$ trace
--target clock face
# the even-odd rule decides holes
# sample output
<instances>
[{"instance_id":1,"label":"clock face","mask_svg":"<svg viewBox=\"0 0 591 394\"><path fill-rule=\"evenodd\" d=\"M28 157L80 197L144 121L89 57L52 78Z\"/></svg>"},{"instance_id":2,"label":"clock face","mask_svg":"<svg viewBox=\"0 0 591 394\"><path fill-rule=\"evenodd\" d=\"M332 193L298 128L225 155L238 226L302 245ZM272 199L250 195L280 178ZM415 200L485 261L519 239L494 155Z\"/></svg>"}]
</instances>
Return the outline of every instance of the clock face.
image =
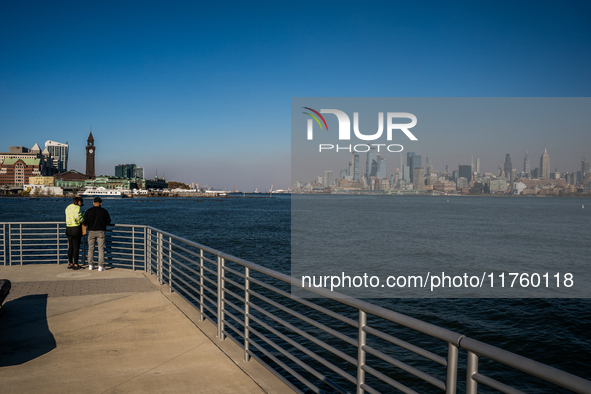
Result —
<instances>
[{"instance_id":1,"label":"clock face","mask_svg":"<svg viewBox=\"0 0 591 394\"><path fill-rule=\"evenodd\" d=\"M89 149L89 153L91 153L92 154L94 150L93 149Z\"/></svg>"}]
</instances>

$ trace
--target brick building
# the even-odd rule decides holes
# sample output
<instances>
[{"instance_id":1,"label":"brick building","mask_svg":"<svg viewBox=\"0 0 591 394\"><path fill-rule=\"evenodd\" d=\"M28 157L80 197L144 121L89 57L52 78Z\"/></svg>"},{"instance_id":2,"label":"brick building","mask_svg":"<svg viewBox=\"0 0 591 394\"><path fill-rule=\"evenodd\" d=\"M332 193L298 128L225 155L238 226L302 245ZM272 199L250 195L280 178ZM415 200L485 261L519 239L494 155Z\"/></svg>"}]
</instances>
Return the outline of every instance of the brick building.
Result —
<instances>
[{"instance_id":1,"label":"brick building","mask_svg":"<svg viewBox=\"0 0 591 394\"><path fill-rule=\"evenodd\" d=\"M9 185L22 186L29 183L29 177L36 177L42 175L42 166L41 159L37 158L5 158L2 164L0 164L0 185Z\"/></svg>"}]
</instances>

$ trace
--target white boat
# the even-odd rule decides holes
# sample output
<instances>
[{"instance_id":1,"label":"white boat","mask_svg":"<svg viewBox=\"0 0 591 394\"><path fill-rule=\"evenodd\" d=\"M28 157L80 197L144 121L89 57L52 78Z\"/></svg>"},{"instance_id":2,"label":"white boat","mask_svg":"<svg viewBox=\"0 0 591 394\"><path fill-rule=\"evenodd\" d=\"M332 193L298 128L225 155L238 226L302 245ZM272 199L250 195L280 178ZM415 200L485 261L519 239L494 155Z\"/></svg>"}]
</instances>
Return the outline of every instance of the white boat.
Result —
<instances>
[{"instance_id":1,"label":"white boat","mask_svg":"<svg viewBox=\"0 0 591 394\"><path fill-rule=\"evenodd\" d=\"M103 187L93 188L95 187L88 187L79 195L86 197L123 197L123 190L119 188L117 189L107 189Z\"/></svg>"}]
</instances>

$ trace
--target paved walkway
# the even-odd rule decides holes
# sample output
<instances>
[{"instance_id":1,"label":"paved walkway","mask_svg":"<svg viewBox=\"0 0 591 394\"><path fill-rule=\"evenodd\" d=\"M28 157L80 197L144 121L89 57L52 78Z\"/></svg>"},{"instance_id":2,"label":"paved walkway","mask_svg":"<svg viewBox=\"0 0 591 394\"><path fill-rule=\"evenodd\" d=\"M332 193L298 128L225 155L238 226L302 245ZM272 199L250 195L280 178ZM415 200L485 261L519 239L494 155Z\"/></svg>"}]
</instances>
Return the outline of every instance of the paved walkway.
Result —
<instances>
[{"instance_id":1,"label":"paved walkway","mask_svg":"<svg viewBox=\"0 0 591 394\"><path fill-rule=\"evenodd\" d=\"M169 294L167 287L156 284L154 276L122 269L109 269L103 272L83 270L75 271L67 270L65 265L30 265L26 266L0 267L0 278L11 279L13 289L3 307L4 313L0 318L0 392L5 393L280 393L292 392L287 386L254 360L247 363L242 361L242 350L230 340L221 341L215 338L215 328L210 322L198 322L198 312L175 293Z\"/></svg>"}]
</instances>

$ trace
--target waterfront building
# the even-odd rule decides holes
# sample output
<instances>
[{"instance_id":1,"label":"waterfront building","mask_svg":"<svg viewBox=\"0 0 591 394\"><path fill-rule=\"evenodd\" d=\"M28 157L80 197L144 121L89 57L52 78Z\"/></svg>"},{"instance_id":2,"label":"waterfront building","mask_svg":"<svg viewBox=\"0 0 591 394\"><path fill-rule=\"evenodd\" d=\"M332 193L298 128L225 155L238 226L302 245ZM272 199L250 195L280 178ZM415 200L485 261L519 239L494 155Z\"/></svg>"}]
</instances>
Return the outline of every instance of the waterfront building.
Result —
<instances>
[{"instance_id":1,"label":"waterfront building","mask_svg":"<svg viewBox=\"0 0 591 394\"><path fill-rule=\"evenodd\" d=\"M137 178L144 179L144 168L140 167L136 167L136 172L135 177Z\"/></svg>"},{"instance_id":2,"label":"waterfront building","mask_svg":"<svg viewBox=\"0 0 591 394\"><path fill-rule=\"evenodd\" d=\"M507 189L507 182L506 178L502 177L498 177L500 178L492 179L491 178L489 186L491 194L492 193L505 193Z\"/></svg>"},{"instance_id":3,"label":"waterfront building","mask_svg":"<svg viewBox=\"0 0 591 394\"><path fill-rule=\"evenodd\" d=\"M416 155L416 154L411 157L411 162L410 171L411 181L414 185L415 182L414 177L415 170L418 168L422 168L421 163L421 155ZM423 171L423 176L424 174L424 169Z\"/></svg>"},{"instance_id":4,"label":"waterfront building","mask_svg":"<svg viewBox=\"0 0 591 394\"><path fill-rule=\"evenodd\" d=\"M33 185L54 186L55 180L53 176L33 176L29 177L29 185Z\"/></svg>"},{"instance_id":5,"label":"waterfront building","mask_svg":"<svg viewBox=\"0 0 591 394\"><path fill-rule=\"evenodd\" d=\"M71 191L83 188L86 182L92 178L75 170L69 170L69 171L62 173L57 174L53 176L55 186L63 188L66 191Z\"/></svg>"},{"instance_id":6,"label":"waterfront building","mask_svg":"<svg viewBox=\"0 0 591 394\"><path fill-rule=\"evenodd\" d=\"M35 158L30 157L26 158L6 158L0 166L0 185L9 185L22 186L29 183L29 178L33 176L38 176L42 175L42 166L40 158Z\"/></svg>"},{"instance_id":7,"label":"waterfront building","mask_svg":"<svg viewBox=\"0 0 591 394\"><path fill-rule=\"evenodd\" d=\"M69 149L68 142L64 143L61 143L54 141L49 140L45 142L45 148L44 153L46 150L54 165L58 172L61 173L68 171L68 155Z\"/></svg>"},{"instance_id":8,"label":"waterfront building","mask_svg":"<svg viewBox=\"0 0 591 394\"><path fill-rule=\"evenodd\" d=\"M106 189L115 189L120 188L124 190L141 189L146 189L145 184L142 180L135 178L130 179L126 178L107 176L101 175L103 176L98 176L93 179L86 180L83 185L86 187L91 187L96 188L103 187Z\"/></svg>"},{"instance_id":9,"label":"waterfront building","mask_svg":"<svg viewBox=\"0 0 591 394\"><path fill-rule=\"evenodd\" d=\"M456 179L456 185L457 189L461 189L469 187L468 186L468 182L467 178L464 177L460 177Z\"/></svg>"},{"instance_id":10,"label":"waterfront building","mask_svg":"<svg viewBox=\"0 0 591 394\"><path fill-rule=\"evenodd\" d=\"M91 131L87 140L86 153L86 175L94 179L96 175L95 172L95 158L96 148L94 144L94 139Z\"/></svg>"},{"instance_id":11,"label":"waterfront building","mask_svg":"<svg viewBox=\"0 0 591 394\"><path fill-rule=\"evenodd\" d=\"M471 182L472 180L472 166L470 165L459 165L458 172L459 176L457 177L462 178L466 178L467 182Z\"/></svg>"},{"instance_id":12,"label":"waterfront building","mask_svg":"<svg viewBox=\"0 0 591 394\"><path fill-rule=\"evenodd\" d=\"M424 178L424 169L421 167L417 168L415 168L414 173L414 179L413 183L415 191L416 190L423 190L423 186L425 185ZM413 158L413 159L417 157L416 154Z\"/></svg>"},{"instance_id":13,"label":"waterfront building","mask_svg":"<svg viewBox=\"0 0 591 394\"><path fill-rule=\"evenodd\" d=\"M515 182L513 184L512 193L518 195L523 193L523 192L527 187L524 183L520 182Z\"/></svg>"},{"instance_id":14,"label":"waterfront building","mask_svg":"<svg viewBox=\"0 0 591 394\"><path fill-rule=\"evenodd\" d=\"M542 179L549 180L550 178L550 163L549 154L547 153L546 144L544 147L544 151L541 156L540 161L540 172L539 177Z\"/></svg>"},{"instance_id":15,"label":"waterfront building","mask_svg":"<svg viewBox=\"0 0 591 394\"><path fill-rule=\"evenodd\" d=\"M455 183L449 181L445 181L441 182L442 181L438 181L433 184L433 189L439 191L446 193L449 193L455 191L457 187Z\"/></svg>"},{"instance_id":16,"label":"waterfront building","mask_svg":"<svg viewBox=\"0 0 591 394\"><path fill-rule=\"evenodd\" d=\"M115 167L115 177L122 178L128 178L126 179L136 178L136 176L137 168L135 164L120 164Z\"/></svg>"}]
</instances>

